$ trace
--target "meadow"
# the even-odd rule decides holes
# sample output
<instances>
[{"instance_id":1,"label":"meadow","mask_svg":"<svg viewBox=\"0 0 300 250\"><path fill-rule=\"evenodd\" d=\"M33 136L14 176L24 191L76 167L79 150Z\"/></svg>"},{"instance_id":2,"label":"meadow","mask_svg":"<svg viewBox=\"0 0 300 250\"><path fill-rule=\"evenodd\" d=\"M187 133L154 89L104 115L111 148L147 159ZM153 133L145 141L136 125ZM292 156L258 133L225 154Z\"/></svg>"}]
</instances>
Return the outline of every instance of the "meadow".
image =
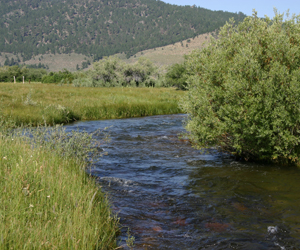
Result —
<instances>
[{"instance_id":1,"label":"meadow","mask_svg":"<svg viewBox=\"0 0 300 250\"><path fill-rule=\"evenodd\" d=\"M112 214L108 200L96 184L94 180L88 176L84 170L88 167L87 159L96 149L92 140L92 136L84 133L75 132L71 134L65 133L62 127L16 128L12 130L6 127L0 121L0 183L1 187L0 204L0 249L113 249L117 246L116 237L119 227L117 218ZM24 136L24 128L31 137Z\"/></svg>"},{"instance_id":2,"label":"meadow","mask_svg":"<svg viewBox=\"0 0 300 250\"><path fill-rule=\"evenodd\" d=\"M5 120L12 122L17 125L26 124L30 124L35 126L39 124L47 124L51 125L58 124L65 124L74 121L82 120L113 119L157 115L178 113L182 112L178 106L178 101L183 94L183 91L176 90L175 88L131 88L127 87L113 88L101 88L85 87L77 88L70 85L62 85L62 86L51 84L29 83L0 83L0 112Z\"/></svg>"}]
</instances>

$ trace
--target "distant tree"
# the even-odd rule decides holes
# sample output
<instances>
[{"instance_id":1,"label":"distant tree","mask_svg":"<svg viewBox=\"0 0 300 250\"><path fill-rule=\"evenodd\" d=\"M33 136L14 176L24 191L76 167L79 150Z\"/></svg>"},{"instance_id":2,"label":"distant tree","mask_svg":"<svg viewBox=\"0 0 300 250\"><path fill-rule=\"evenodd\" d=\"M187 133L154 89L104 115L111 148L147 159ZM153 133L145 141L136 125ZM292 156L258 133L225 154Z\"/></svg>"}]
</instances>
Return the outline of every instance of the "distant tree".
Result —
<instances>
[{"instance_id":1,"label":"distant tree","mask_svg":"<svg viewBox=\"0 0 300 250\"><path fill-rule=\"evenodd\" d=\"M186 67L184 64L180 64L176 63L176 64L171 65L166 74L165 80L167 85L167 86L171 86L176 87L180 89L185 90L187 87L187 79L188 77Z\"/></svg>"},{"instance_id":2,"label":"distant tree","mask_svg":"<svg viewBox=\"0 0 300 250\"><path fill-rule=\"evenodd\" d=\"M72 83L72 82L74 79L74 75L70 72L68 70L64 69L63 71L55 72L51 72L47 75L44 75L42 79L42 83Z\"/></svg>"},{"instance_id":3,"label":"distant tree","mask_svg":"<svg viewBox=\"0 0 300 250\"><path fill-rule=\"evenodd\" d=\"M7 57L4 63L4 66L9 66L10 64L10 62L8 58Z\"/></svg>"}]
</instances>

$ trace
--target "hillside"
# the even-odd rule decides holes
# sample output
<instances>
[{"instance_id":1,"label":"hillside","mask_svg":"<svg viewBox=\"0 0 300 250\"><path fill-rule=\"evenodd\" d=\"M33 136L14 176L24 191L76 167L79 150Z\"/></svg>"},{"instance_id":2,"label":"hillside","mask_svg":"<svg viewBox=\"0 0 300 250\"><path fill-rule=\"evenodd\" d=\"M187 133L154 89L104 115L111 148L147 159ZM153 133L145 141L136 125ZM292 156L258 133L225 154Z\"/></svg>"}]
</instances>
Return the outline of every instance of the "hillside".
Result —
<instances>
[{"instance_id":1,"label":"hillside","mask_svg":"<svg viewBox=\"0 0 300 250\"><path fill-rule=\"evenodd\" d=\"M151 60L155 65L160 66L167 66L171 65L175 63L180 63L184 61L184 55L191 53L195 49L202 48L206 43L210 41L210 33L199 35L194 38L190 38L173 44L146 50L141 51L127 59L125 53L114 54L123 60L128 63L133 63L137 61L139 57L145 57ZM92 63L93 58L80 54L72 53L69 54L53 54L39 55L35 56L29 60L21 62L21 66L23 63L28 66L41 64L46 65L48 70L56 72L65 69L70 71L74 71L78 69L77 64L81 70L84 63L88 67L88 62ZM7 57L10 62L12 58L17 62L20 55L15 55L11 53L0 53L0 65L4 65Z\"/></svg>"},{"instance_id":2,"label":"hillside","mask_svg":"<svg viewBox=\"0 0 300 250\"><path fill-rule=\"evenodd\" d=\"M180 63L184 61L184 55L191 53L195 49L202 48L210 39L211 34L207 33L205 34L199 35L194 38L187 39L180 42L169 45L141 51L127 59L125 53L114 54L123 60L128 63L133 63L137 61L140 56L145 57L151 60L155 65L160 66L167 66L171 65L175 63ZM55 71L53 72L61 71L64 69L71 71L75 71L78 65L82 70L82 63L87 65L87 61L92 62L93 58L80 54L72 53L69 54L55 54L38 55L29 60L22 62L28 66L33 65L37 65L40 63L47 66L49 71ZM0 65L4 65L7 56L10 62L13 57L16 62L19 55L15 55L11 53L1 53L0 58Z\"/></svg>"},{"instance_id":3,"label":"hillside","mask_svg":"<svg viewBox=\"0 0 300 250\"><path fill-rule=\"evenodd\" d=\"M167 4L161 1L151 0L121 0L115 1L101 0L49 0L0 0L0 52L19 53L20 61L28 60L37 55L52 54L67 54L74 53L92 57L97 60L105 56L124 52L128 58L140 51L175 43L204 33L214 31L224 24L229 18L233 17L238 21L244 20L245 15L219 11L212 11L202 8L191 6L179 6Z\"/></svg>"},{"instance_id":4,"label":"hillside","mask_svg":"<svg viewBox=\"0 0 300 250\"><path fill-rule=\"evenodd\" d=\"M207 33L205 34L199 35L193 38L188 39L172 44L161 47L159 47L152 49L142 51L133 56L128 59L123 59L129 63L133 63L137 61L140 56L145 57L149 59L158 66L164 66L164 65L168 66L177 63L182 63L184 60L184 56L192 52L193 50L202 48L210 41L211 33Z\"/></svg>"}]
</instances>

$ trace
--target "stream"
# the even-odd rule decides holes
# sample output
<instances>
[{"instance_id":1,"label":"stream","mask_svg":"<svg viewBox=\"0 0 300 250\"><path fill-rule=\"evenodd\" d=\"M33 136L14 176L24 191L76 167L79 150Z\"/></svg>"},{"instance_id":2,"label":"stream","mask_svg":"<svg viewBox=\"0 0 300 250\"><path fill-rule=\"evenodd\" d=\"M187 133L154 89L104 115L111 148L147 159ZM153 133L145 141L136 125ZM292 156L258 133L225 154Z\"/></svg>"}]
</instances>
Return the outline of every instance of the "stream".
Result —
<instances>
[{"instance_id":1,"label":"stream","mask_svg":"<svg viewBox=\"0 0 300 250\"><path fill-rule=\"evenodd\" d=\"M91 173L110 198L113 211L119 216L122 227L119 239L121 247L126 244L127 233L128 227L135 238L134 249L269 249L300 249L300 168L234 161L230 156L211 149L204 152L192 148L188 140L182 139L177 135L184 132L183 123L186 115L166 115L138 118L80 122L66 126L67 131L76 129L80 131L93 132L98 129L109 127L111 141L101 145L103 151L107 152L92 166Z\"/></svg>"}]
</instances>

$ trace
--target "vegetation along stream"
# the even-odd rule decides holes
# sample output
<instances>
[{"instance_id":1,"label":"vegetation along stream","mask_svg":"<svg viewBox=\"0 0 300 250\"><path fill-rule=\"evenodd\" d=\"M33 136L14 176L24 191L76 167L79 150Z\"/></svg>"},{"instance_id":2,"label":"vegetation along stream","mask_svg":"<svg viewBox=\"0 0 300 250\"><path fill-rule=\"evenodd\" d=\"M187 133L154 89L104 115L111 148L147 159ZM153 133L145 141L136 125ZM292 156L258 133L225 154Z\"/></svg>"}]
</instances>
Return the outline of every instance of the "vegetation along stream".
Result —
<instances>
[{"instance_id":1,"label":"vegetation along stream","mask_svg":"<svg viewBox=\"0 0 300 250\"><path fill-rule=\"evenodd\" d=\"M300 249L300 184L300 169L296 167L285 167L235 161L227 155L219 153L214 149L203 152L193 149L187 140L178 138L178 134L184 131L182 124L185 119L185 115L166 115L140 118L81 122L66 126L67 130L79 129L90 132L110 126L111 142L101 146L108 154L101 157L91 170L103 189L110 194L113 208L120 218L123 226L120 238L120 245L125 244L126 234L128 226L135 239L134 249Z\"/></svg>"}]
</instances>

